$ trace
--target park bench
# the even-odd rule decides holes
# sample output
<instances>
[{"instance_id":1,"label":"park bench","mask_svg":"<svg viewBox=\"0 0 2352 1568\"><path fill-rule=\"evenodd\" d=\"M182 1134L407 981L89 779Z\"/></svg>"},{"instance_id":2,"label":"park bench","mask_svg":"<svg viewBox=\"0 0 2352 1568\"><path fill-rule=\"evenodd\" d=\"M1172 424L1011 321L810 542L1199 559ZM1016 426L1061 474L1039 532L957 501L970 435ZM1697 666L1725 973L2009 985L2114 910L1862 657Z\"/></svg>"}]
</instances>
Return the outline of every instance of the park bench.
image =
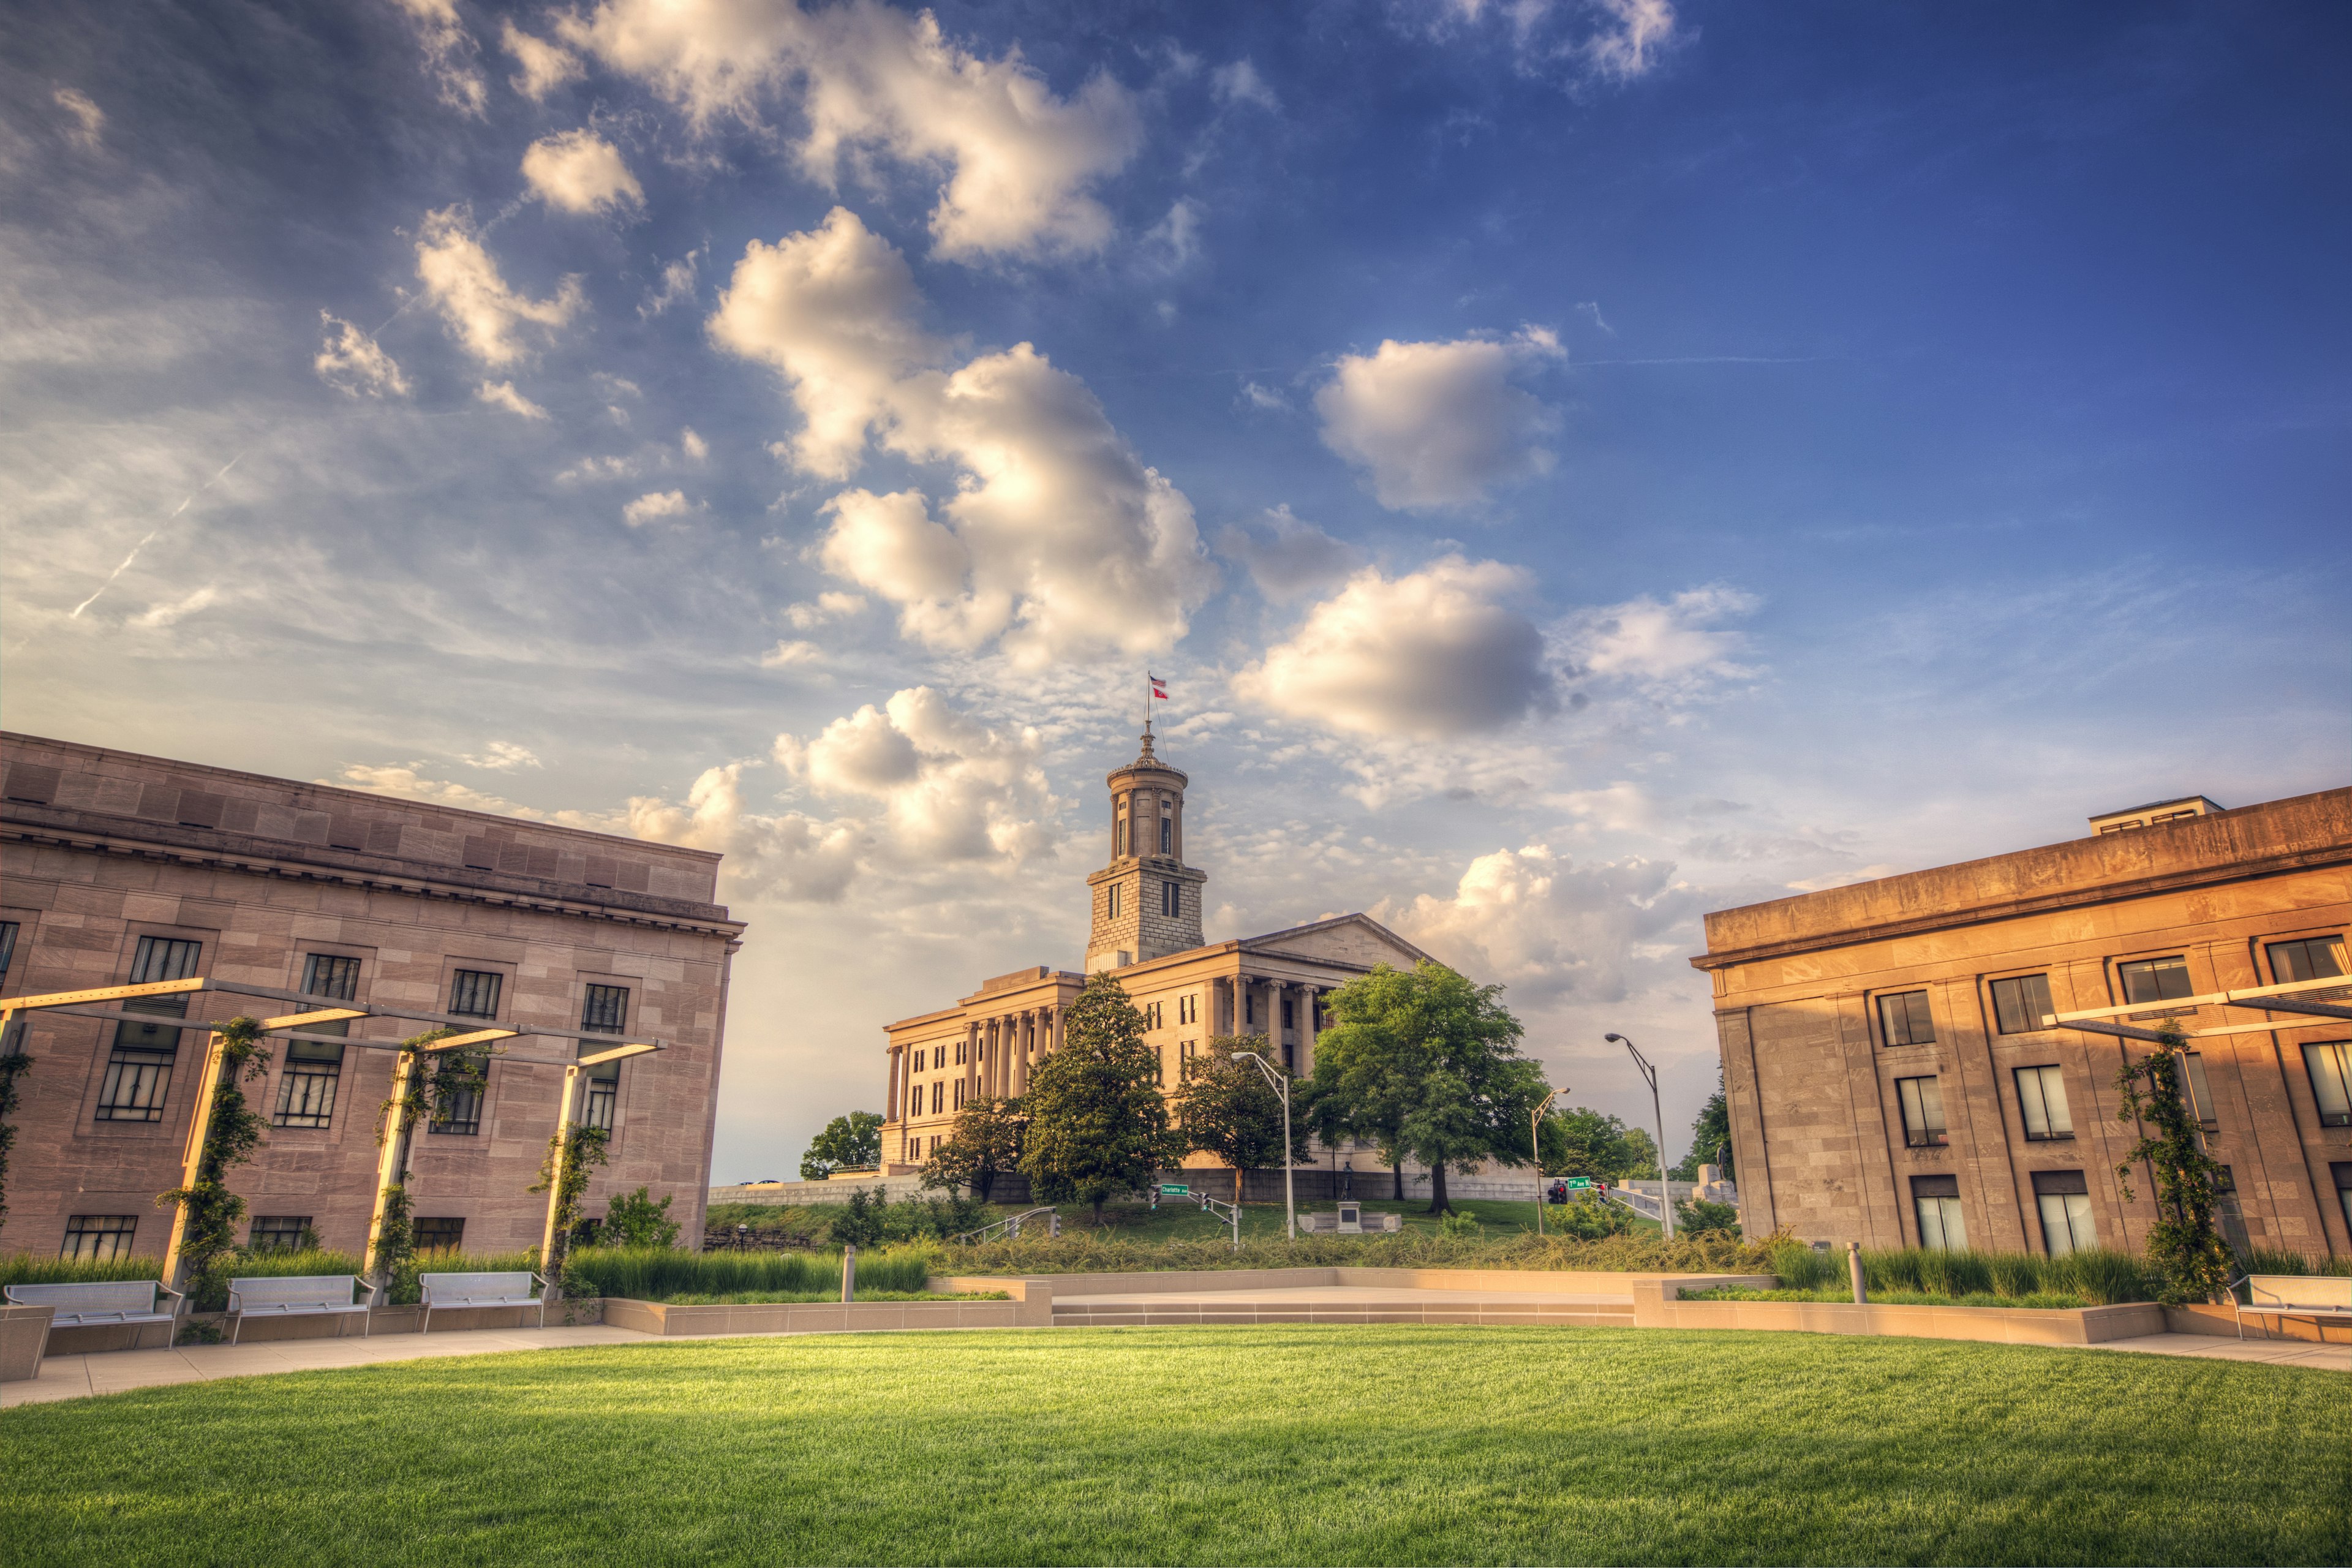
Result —
<instances>
[{"instance_id":1,"label":"park bench","mask_svg":"<svg viewBox=\"0 0 2352 1568\"><path fill-rule=\"evenodd\" d=\"M2323 1321L2352 1322L2352 1276L2249 1275L2238 1282L2247 1287L2247 1300L2241 1304L2233 1289L2231 1297L2240 1338L2243 1339L2243 1316L2311 1318L2315 1327Z\"/></svg>"},{"instance_id":2,"label":"park bench","mask_svg":"<svg viewBox=\"0 0 2352 1568\"><path fill-rule=\"evenodd\" d=\"M538 1306L541 1328L544 1324L546 1280L528 1270L507 1272L426 1274L421 1276L424 1319L422 1331L429 1331L430 1315L436 1307L447 1310ZM542 1287L542 1295L533 1297L530 1288L534 1280Z\"/></svg>"},{"instance_id":3,"label":"park bench","mask_svg":"<svg viewBox=\"0 0 2352 1568\"><path fill-rule=\"evenodd\" d=\"M236 1317L230 1342L236 1343L244 1321L249 1318L361 1314L363 1320L363 1335L372 1324L365 1303L353 1304L352 1294L363 1282L352 1275L242 1278L230 1279L228 1310Z\"/></svg>"},{"instance_id":4,"label":"park bench","mask_svg":"<svg viewBox=\"0 0 2352 1568\"><path fill-rule=\"evenodd\" d=\"M5 1297L10 1304L54 1307L51 1329L173 1321L184 1293L168 1290L154 1279L85 1283L6 1286ZM157 1293L173 1297L173 1308L157 1311Z\"/></svg>"}]
</instances>

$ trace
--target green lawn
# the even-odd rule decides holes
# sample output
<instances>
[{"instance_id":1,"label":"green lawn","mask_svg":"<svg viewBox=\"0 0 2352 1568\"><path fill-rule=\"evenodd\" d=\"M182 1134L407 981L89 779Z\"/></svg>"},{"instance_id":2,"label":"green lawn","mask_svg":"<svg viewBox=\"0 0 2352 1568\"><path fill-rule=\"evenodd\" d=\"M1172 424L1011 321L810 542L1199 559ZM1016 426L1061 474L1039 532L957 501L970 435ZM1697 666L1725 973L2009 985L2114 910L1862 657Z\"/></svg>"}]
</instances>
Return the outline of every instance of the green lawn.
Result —
<instances>
[{"instance_id":1,"label":"green lawn","mask_svg":"<svg viewBox=\"0 0 2352 1568\"><path fill-rule=\"evenodd\" d=\"M1197 1205L1180 1199L1164 1203L1155 1211L1141 1205L1106 1205L1105 1227L1123 1238L1153 1242L1173 1239L1211 1240L1231 1232L1223 1218L1204 1213ZM1497 1237L1534 1232L1534 1201L1454 1199L1454 1209L1475 1215L1486 1235ZM1285 1210L1281 1202L1244 1204L1243 1210L1244 1240L1280 1238L1285 1229ZM1367 1198L1360 1203L1366 1213L1396 1213L1402 1216L1406 1232L1436 1230L1440 1217L1428 1214L1425 1198L1402 1203ZM1093 1228L1092 1211L1083 1205L1062 1205L1060 1210L1065 1232ZM1656 1223L1628 1214L1636 1229L1654 1236L1660 1230ZM1230 1190L1230 1179L1223 1184L1206 1184L1212 1195L1223 1199ZM1333 1203L1299 1203L1298 1213L1334 1208Z\"/></svg>"},{"instance_id":2,"label":"green lawn","mask_svg":"<svg viewBox=\"0 0 2352 1568\"><path fill-rule=\"evenodd\" d=\"M174 1387L11 1411L1 1421L0 1555L12 1563L2344 1563L2352 1559L2352 1405L2337 1373L2120 1353L1788 1334L1718 1336L1652 1331L1295 1328L834 1336L640 1345L446 1360Z\"/></svg>"}]
</instances>

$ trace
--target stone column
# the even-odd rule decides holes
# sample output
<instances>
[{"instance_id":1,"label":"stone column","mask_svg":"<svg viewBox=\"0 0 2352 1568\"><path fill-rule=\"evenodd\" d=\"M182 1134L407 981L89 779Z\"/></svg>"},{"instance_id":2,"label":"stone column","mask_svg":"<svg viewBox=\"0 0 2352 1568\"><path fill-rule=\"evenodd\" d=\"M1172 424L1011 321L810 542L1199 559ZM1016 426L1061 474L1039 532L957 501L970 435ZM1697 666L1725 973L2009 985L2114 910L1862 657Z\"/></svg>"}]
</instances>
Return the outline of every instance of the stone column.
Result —
<instances>
[{"instance_id":1,"label":"stone column","mask_svg":"<svg viewBox=\"0 0 2352 1568\"><path fill-rule=\"evenodd\" d=\"M1271 1048L1270 1065L1289 1070L1292 1064L1291 1049L1286 1041L1282 1013L1283 1005L1289 988L1285 981L1270 979L1266 982L1267 997L1268 1038Z\"/></svg>"},{"instance_id":2,"label":"stone column","mask_svg":"<svg viewBox=\"0 0 2352 1568\"><path fill-rule=\"evenodd\" d=\"M905 1119L905 1095L904 1070L906 1060L905 1047L893 1045L888 1051L887 1078L888 1082L886 1122L902 1122Z\"/></svg>"},{"instance_id":3,"label":"stone column","mask_svg":"<svg viewBox=\"0 0 2352 1568\"><path fill-rule=\"evenodd\" d=\"M1299 1077L1308 1077L1313 1073L1318 1034L1318 1010L1323 988L1309 985L1300 987L1301 1005L1305 1010L1301 1026L1302 1050L1300 1058Z\"/></svg>"}]
</instances>

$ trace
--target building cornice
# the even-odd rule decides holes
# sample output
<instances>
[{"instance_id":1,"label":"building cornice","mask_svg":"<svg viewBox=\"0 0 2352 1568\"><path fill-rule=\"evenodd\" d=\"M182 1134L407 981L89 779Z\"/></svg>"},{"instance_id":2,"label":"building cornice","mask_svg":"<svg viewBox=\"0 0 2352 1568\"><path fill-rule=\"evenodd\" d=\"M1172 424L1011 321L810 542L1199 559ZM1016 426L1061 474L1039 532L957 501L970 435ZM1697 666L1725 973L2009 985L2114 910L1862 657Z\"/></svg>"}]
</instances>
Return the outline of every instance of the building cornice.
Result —
<instances>
[{"instance_id":1,"label":"building cornice","mask_svg":"<svg viewBox=\"0 0 2352 1568\"><path fill-rule=\"evenodd\" d=\"M10 801L0 814L0 842L60 847L106 855L162 860L195 867L525 909L562 916L693 931L735 939L748 927L730 918L727 907L614 889L594 889L476 868L423 865L418 862L208 828L136 822L69 809Z\"/></svg>"},{"instance_id":2,"label":"building cornice","mask_svg":"<svg viewBox=\"0 0 2352 1568\"><path fill-rule=\"evenodd\" d=\"M1687 960L1695 969L1711 972L1760 961L1852 947L1901 937L2270 877L2294 871L2352 864L2352 842L2051 892L1994 900L1847 929L1693 955Z\"/></svg>"}]
</instances>

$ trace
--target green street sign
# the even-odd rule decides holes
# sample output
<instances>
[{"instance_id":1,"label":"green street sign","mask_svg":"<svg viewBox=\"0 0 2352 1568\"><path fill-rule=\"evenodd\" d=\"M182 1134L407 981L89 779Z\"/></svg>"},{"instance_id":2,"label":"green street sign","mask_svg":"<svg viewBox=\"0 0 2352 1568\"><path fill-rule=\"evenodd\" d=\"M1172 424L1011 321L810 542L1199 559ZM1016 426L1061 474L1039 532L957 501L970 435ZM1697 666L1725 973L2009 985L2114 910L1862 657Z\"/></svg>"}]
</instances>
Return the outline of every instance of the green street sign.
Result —
<instances>
[{"instance_id":1,"label":"green street sign","mask_svg":"<svg viewBox=\"0 0 2352 1568\"><path fill-rule=\"evenodd\" d=\"M1191 1195L1191 1190L1188 1184L1163 1184L1159 1186L1160 1194L1165 1196L1182 1196Z\"/></svg>"},{"instance_id":2,"label":"green street sign","mask_svg":"<svg viewBox=\"0 0 2352 1568\"><path fill-rule=\"evenodd\" d=\"M1588 1190L1593 1185L1590 1178L1572 1177L1565 1179L1564 1185L1570 1190Z\"/></svg>"}]
</instances>

